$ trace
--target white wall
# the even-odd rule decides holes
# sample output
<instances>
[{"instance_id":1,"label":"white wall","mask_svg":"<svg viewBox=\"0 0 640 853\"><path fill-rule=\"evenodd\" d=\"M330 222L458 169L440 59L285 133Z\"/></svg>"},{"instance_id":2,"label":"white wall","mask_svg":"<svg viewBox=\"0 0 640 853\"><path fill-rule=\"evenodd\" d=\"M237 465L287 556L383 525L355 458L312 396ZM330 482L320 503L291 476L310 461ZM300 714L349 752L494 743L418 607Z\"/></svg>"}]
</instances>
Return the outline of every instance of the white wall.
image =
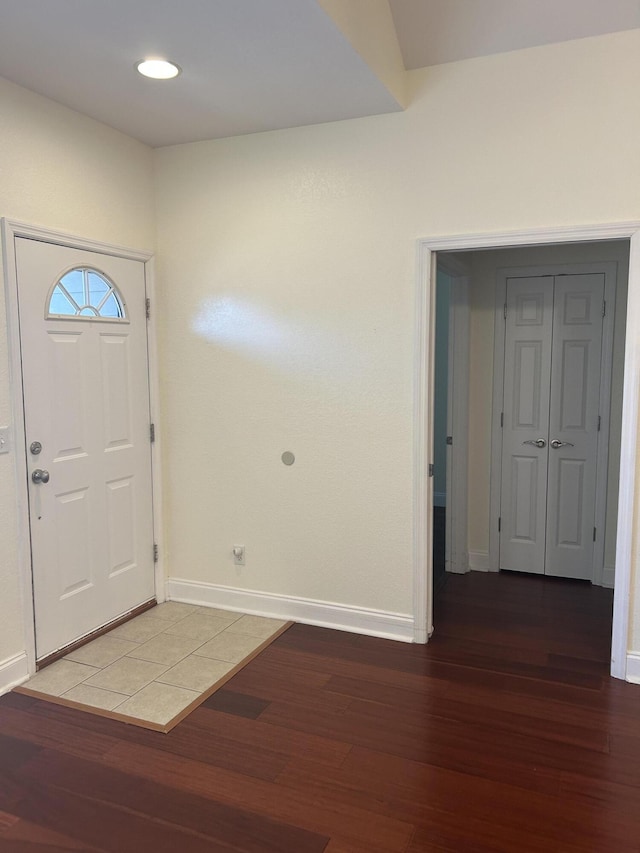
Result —
<instances>
[{"instance_id":1,"label":"white wall","mask_svg":"<svg viewBox=\"0 0 640 853\"><path fill-rule=\"evenodd\" d=\"M404 613L410 609L407 569L411 552L411 432L406 422L412 399L412 286L414 259L405 215L396 216L406 190L393 171L378 175L379 162L394 148L397 132L393 115L372 121L329 125L157 151L159 264L163 397L167 503L165 513L171 575L196 580ZM246 544L247 567L237 571L230 560L233 543ZM286 468L279 459L286 449L296 453L296 464Z\"/></svg>"},{"instance_id":2,"label":"white wall","mask_svg":"<svg viewBox=\"0 0 640 853\"><path fill-rule=\"evenodd\" d=\"M498 270L504 268L614 261L618 266L612 380L612 394L605 545L605 567L615 567L615 556L623 374L629 251L628 240L602 243L474 252L466 254L466 261L470 268L470 387L469 432L470 437L468 506L469 550L475 552L489 552L489 539L491 440L495 303Z\"/></svg>"},{"instance_id":3,"label":"white wall","mask_svg":"<svg viewBox=\"0 0 640 853\"><path fill-rule=\"evenodd\" d=\"M640 73L640 30L439 66L410 73L412 101L406 113L164 149L156 152L157 200L162 326L166 510L171 575L199 581L407 613L411 612L412 416L413 306L416 238L436 235L640 219L640 171L636 168L640 118L636 88ZM247 545L247 568L235 570L229 553L234 542ZM287 448L298 454L295 466L286 469L278 459ZM640 649L640 601L634 641Z\"/></svg>"},{"instance_id":4,"label":"white wall","mask_svg":"<svg viewBox=\"0 0 640 853\"><path fill-rule=\"evenodd\" d=\"M154 234L151 151L144 146L94 121L0 79L0 216L100 240L139 248L154 249ZM22 652L25 646L17 546L15 456L11 453L0 458L0 663ZM11 410L4 291L0 286L0 426L12 425L14 416Z\"/></svg>"}]
</instances>

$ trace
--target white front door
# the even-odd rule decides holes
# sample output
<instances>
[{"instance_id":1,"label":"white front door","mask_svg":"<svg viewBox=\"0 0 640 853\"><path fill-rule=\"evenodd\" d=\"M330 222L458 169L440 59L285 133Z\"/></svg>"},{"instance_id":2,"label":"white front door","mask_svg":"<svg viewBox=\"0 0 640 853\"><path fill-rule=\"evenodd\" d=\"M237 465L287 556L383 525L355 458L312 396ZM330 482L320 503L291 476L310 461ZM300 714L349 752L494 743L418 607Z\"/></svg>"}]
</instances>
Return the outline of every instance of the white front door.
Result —
<instances>
[{"instance_id":1,"label":"white front door","mask_svg":"<svg viewBox=\"0 0 640 853\"><path fill-rule=\"evenodd\" d=\"M23 374L37 659L43 658L154 597L153 535L148 368L145 306L145 271L143 262L22 238L15 238Z\"/></svg>"},{"instance_id":2,"label":"white front door","mask_svg":"<svg viewBox=\"0 0 640 853\"><path fill-rule=\"evenodd\" d=\"M592 568L602 344L602 310L604 295L604 273L515 278L507 279L501 507L500 568L591 580Z\"/></svg>"}]
</instances>

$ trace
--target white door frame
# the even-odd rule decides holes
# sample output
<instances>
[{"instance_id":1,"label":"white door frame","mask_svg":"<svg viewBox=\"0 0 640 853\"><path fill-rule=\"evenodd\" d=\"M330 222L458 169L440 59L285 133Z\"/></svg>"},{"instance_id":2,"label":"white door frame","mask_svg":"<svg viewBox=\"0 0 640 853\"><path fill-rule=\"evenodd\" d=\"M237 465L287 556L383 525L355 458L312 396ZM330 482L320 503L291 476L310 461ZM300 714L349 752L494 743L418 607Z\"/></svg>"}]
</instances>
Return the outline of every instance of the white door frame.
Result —
<instances>
[{"instance_id":1,"label":"white door frame","mask_svg":"<svg viewBox=\"0 0 640 853\"><path fill-rule=\"evenodd\" d=\"M155 306L154 260L151 253L99 242L3 218L1 222L2 232L4 286L5 290L12 413L12 433L17 497L18 551L19 572L21 577L26 650L29 676L36 672L35 620L33 605L33 589L28 498L28 476L19 320L18 281L14 246L16 236L143 262L145 266L145 281L147 296ZM156 597L159 602L165 599L162 530L160 515L162 504L160 466L160 437L156 429L155 442L151 445L152 459L152 497L154 540L158 547L158 560L154 567ZM159 396L156 328L153 310L147 325L147 349L149 373L150 410L152 422L157 424L159 413Z\"/></svg>"},{"instance_id":2,"label":"white door frame","mask_svg":"<svg viewBox=\"0 0 640 853\"><path fill-rule=\"evenodd\" d=\"M442 255L437 258L437 267L448 275L451 282L449 300L449 325L447 419L447 434L453 436L453 446L447 455L446 504L446 567L449 572L462 574L469 571L467 520L468 442L469 342L469 281L470 271L466 264L454 257Z\"/></svg>"},{"instance_id":3,"label":"white door frame","mask_svg":"<svg viewBox=\"0 0 640 853\"><path fill-rule=\"evenodd\" d=\"M632 545L634 532L637 442L640 398L640 338L635 332L640 326L640 221L493 233L482 233L436 237L418 240L417 275L415 301L414 381L414 517L413 582L414 642L425 643L432 630L432 538L433 484L429 477L429 465L433 460L433 347L434 341L435 253L439 251L456 251L625 239L630 239L629 282L626 327L621 445L622 464L620 468L611 662L611 676L625 680L627 671L629 612L632 571Z\"/></svg>"},{"instance_id":4,"label":"white door frame","mask_svg":"<svg viewBox=\"0 0 640 853\"><path fill-rule=\"evenodd\" d=\"M602 326L602 353L600 367L599 395L601 418L596 463L596 483L594 525L599 533L594 544L591 572L591 580L597 585L602 585L604 562L604 550L606 507L606 489L608 469L611 389L613 354L613 342L618 263L614 261L594 262L573 264L548 264L498 269L495 296L495 321L493 371L493 392L491 442L490 521L489 571L499 572L500 544L498 525L501 502L502 431L498 427L503 403L503 387L505 334L504 307L506 300L507 278L515 277L553 276L567 274L603 273L605 277L604 297L607 307Z\"/></svg>"}]
</instances>

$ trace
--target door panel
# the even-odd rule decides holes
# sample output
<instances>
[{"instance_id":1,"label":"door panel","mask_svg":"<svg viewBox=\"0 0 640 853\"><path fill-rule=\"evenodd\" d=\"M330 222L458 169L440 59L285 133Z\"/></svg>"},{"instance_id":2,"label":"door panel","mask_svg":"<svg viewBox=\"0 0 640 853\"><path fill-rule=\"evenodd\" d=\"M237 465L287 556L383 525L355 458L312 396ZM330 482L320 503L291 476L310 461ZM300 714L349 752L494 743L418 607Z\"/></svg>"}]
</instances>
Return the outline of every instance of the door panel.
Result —
<instances>
[{"instance_id":1,"label":"door panel","mask_svg":"<svg viewBox=\"0 0 640 853\"><path fill-rule=\"evenodd\" d=\"M55 528L57 535L57 575L59 579L57 594L60 599L66 598L92 586L92 580L89 571L90 565L90 535L89 497L86 488L76 491L56 496L55 513Z\"/></svg>"},{"instance_id":2,"label":"door panel","mask_svg":"<svg viewBox=\"0 0 640 853\"><path fill-rule=\"evenodd\" d=\"M133 524L135 503L134 485L131 477L106 483L107 495L107 517L109 552L108 572L110 577L118 573L135 569L136 536Z\"/></svg>"},{"instance_id":3,"label":"door panel","mask_svg":"<svg viewBox=\"0 0 640 853\"><path fill-rule=\"evenodd\" d=\"M544 353L541 341L516 341L513 349L515 360L513 376L513 403L512 424L513 428L540 430L540 424L541 370Z\"/></svg>"},{"instance_id":4,"label":"door panel","mask_svg":"<svg viewBox=\"0 0 640 853\"><path fill-rule=\"evenodd\" d=\"M500 568L538 573L544 572L547 460L547 447L538 448L533 442L543 437L546 443L549 409L549 385L553 312L553 278L532 277L507 279L507 312L505 350L501 520Z\"/></svg>"},{"instance_id":5,"label":"door panel","mask_svg":"<svg viewBox=\"0 0 640 853\"><path fill-rule=\"evenodd\" d=\"M131 371L128 337L117 335L100 334L100 341L103 391L104 397L104 443L105 451L114 451L119 448L132 447L132 438L131 397L129 382Z\"/></svg>"},{"instance_id":6,"label":"door panel","mask_svg":"<svg viewBox=\"0 0 640 853\"><path fill-rule=\"evenodd\" d=\"M539 478L538 465L538 459L532 458L513 456L511 469L512 473L512 483L511 496L513 503L512 513L513 523L513 539L520 542L530 542L534 543L538 534L537 490L536 485Z\"/></svg>"},{"instance_id":7,"label":"door panel","mask_svg":"<svg viewBox=\"0 0 640 853\"><path fill-rule=\"evenodd\" d=\"M49 472L49 482L29 483L30 514L37 655L39 659L91 632L154 596L153 535L144 267L141 262L16 237L16 251L27 444L40 441L43 449L37 456L27 450L29 473L39 468ZM79 316L48 315L48 302L54 286L67 271L80 268L97 270L116 286L126 310L125 317L114 316L113 302L107 319L88 308ZM72 298L81 299L81 286L73 287ZM62 294L55 306L70 304ZM90 272L91 288L100 281Z\"/></svg>"},{"instance_id":8,"label":"door panel","mask_svg":"<svg viewBox=\"0 0 640 853\"><path fill-rule=\"evenodd\" d=\"M602 335L602 309L604 294L604 273L508 279L505 348L500 568L590 580L592 572Z\"/></svg>"},{"instance_id":9,"label":"door panel","mask_svg":"<svg viewBox=\"0 0 640 853\"><path fill-rule=\"evenodd\" d=\"M549 433L549 492L547 516L546 574L591 580L592 572L599 406L600 402L600 372L602 348L602 309L604 297L604 274L557 276L555 282L555 297ZM554 442L563 443L556 448Z\"/></svg>"},{"instance_id":10,"label":"door panel","mask_svg":"<svg viewBox=\"0 0 640 853\"><path fill-rule=\"evenodd\" d=\"M56 333L48 330L46 341L48 345L41 370L46 370L45 365L49 365L48 374L51 390L51 438L57 459L83 453L87 443L85 438L87 423L82 403L83 397L83 385L82 366L85 359L85 342L80 333Z\"/></svg>"},{"instance_id":11,"label":"door panel","mask_svg":"<svg viewBox=\"0 0 640 853\"><path fill-rule=\"evenodd\" d=\"M566 459L560 458L557 464L558 476L550 485L555 485L557 494L549 497L552 505L554 496L562 511L555 523L557 527L557 545L562 546L583 547L585 543L583 534L584 520L584 486L586 465L584 460Z\"/></svg>"}]
</instances>

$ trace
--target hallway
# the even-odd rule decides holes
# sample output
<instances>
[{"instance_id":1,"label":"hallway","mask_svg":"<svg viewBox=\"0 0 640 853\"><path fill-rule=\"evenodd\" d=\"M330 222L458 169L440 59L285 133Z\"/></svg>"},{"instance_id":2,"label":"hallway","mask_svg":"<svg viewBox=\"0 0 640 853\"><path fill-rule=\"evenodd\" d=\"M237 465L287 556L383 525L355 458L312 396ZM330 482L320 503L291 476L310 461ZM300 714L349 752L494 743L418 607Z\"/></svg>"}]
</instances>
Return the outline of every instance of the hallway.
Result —
<instances>
[{"instance_id":1,"label":"hallway","mask_svg":"<svg viewBox=\"0 0 640 853\"><path fill-rule=\"evenodd\" d=\"M592 676L589 686L601 685L608 681L610 651L613 590L595 586L587 582L511 572L489 573L471 572L465 575L448 575L445 587L435 598L434 617L435 631L430 651L451 661L499 672L510 672L551 682L581 684L581 673ZM464 656L456 662L454 649L464 650Z\"/></svg>"}]
</instances>

